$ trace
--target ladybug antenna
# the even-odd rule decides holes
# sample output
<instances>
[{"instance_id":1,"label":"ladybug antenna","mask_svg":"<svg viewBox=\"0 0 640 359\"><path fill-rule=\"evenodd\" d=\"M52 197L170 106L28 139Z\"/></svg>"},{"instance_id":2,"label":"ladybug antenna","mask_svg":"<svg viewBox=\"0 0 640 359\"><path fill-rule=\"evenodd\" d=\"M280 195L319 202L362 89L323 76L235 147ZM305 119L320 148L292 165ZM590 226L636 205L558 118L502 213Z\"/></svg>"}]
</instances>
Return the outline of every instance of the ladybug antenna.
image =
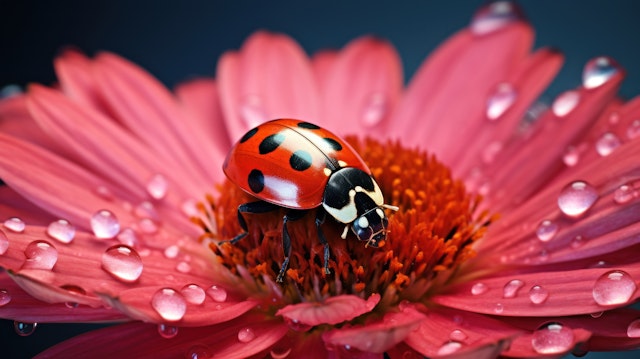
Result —
<instances>
[{"instance_id":1,"label":"ladybug antenna","mask_svg":"<svg viewBox=\"0 0 640 359\"><path fill-rule=\"evenodd\" d=\"M346 239L348 233L349 225L346 225L341 235L342 240L343 239Z\"/></svg>"},{"instance_id":2,"label":"ladybug antenna","mask_svg":"<svg viewBox=\"0 0 640 359\"><path fill-rule=\"evenodd\" d=\"M398 211L400 207L386 204L382 204L381 206L386 209L388 209L394 211Z\"/></svg>"}]
</instances>

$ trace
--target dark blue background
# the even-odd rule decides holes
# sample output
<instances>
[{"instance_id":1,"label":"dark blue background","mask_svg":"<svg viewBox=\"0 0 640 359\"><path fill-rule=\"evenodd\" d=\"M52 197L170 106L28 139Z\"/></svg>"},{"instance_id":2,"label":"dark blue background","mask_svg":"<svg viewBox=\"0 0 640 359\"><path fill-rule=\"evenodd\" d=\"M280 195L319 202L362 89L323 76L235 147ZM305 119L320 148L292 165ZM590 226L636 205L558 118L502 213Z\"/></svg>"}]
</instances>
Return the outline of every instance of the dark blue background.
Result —
<instances>
[{"instance_id":1,"label":"dark blue background","mask_svg":"<svg viewBox=\"0 0 640 359\"><path fill-rule=\"evenodd\" d=\"M214 75L218 56L226 50L238 48L249 34L259 28L291 34L310 53L325 48L336 48L363 34L374 34L389 40L394 44L402 57L407 79L434 48L450 35L467 24L475 10L483 1L372 1L315 1L185 1L162 4L158 1L39 1L0 0L0 87L9 84L25 85L30 82L51 83L54 79L51 61L61 48L72 45L89 54L102 50L113 51L141 65L169 86L196 76ZM559 93L580 83L583 64L594 56L608 55L618 60L629 72L621 92L627 99L640 93L640 47L638 43L640 32L640 3L631 0L601 1L592 0L574 1L532 0L519 2L537 31L536 46L552 46L558 48L566 55L565 67L545 95L547 102ZM83 328L76 326L41 325L31 337L20 338L11 333L10 323L2 321L0 325L0 343L7 343L0 350L11 357L28 357L57 341ZM613 356L588 354L589 358Z\"/></svg>"}]
</instances>

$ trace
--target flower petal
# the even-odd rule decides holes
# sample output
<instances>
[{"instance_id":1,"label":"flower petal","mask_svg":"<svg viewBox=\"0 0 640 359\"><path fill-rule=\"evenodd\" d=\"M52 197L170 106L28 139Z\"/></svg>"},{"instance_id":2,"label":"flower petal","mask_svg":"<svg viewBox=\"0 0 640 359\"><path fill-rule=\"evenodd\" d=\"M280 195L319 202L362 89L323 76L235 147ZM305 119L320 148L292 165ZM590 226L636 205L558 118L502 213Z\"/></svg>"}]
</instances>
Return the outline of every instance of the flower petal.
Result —
<instances>
[{"instance_id":1,"label":"flower petal","mask_svg":"<svg viewBox=\"0 0 640 359\"><path fill-rule=\"evenodd\" d=\"M60 86L66 96L73 99L76 102L84 106L93 108L107 115L107 110L102 98L98 94L98 85L94 76L92 62L87 56L76 50L66 50L54 60L54 65L57 77L60 82Z\"/></svg>"},{"instance_id":2,"label":"flower petal","mask_svg":"<svg viewBox=\"0 0 640 359\"><path fill-rule=\"evenodd\" d=\"M29 201L20 195L11 188L5 185L6 186L0 186L0 219L4 220L8 218L15 217L19 218L27 223L38 225L47 225L56 219L52 215L46 212L41 208L34 205Z\"/></svg>"},{"instance_id":3,"label":"flower petal","mask_svg":"<svg viewBox=\"0 0 640 359\"><path fill-rule=\"evenodd\" d=\"M283 316L286 320L296 324L300 324L312 326L323 324L329 324L333 325L347 321L369 312L375 307L380 300L380 294L372 294L366 301L354 295L344 295L331 297L321 302L304 303L289 305L279 310L275 314Z\"/></svg>"}]
</instances>

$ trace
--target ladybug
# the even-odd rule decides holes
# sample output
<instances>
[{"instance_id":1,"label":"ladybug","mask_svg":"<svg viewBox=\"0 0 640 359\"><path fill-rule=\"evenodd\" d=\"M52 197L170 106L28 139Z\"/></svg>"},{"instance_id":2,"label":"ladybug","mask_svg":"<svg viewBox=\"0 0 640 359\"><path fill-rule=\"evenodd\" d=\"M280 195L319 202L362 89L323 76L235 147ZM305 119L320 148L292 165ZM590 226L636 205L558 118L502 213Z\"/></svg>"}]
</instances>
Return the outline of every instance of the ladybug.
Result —
<instances>
[{"instance_id":1,"label":"ladybug","mask_svg":"<svg viewBox=\"0 0 640 359\"><path fill-rule=\"evenodd\" d=\"M365 241L367 246L376 247L386 238L388 222L384 209L398 210L395 206L384 204L383 194L366 164L347 142L325 129L311 123L293 119L276 119L262 124L248 131L231 149L222 167L226 175L233 183L258 200L239 205L237 212L239 224L244 231L229 241L235 243L248 235L248 228L244 213L264 213L283 208L287 209L283 222L283 231L282 235L284 260L276 280L282 282L291 255L291 240L287 228L288 222L301 218L310 210L316 210L316 225L319 240L324 247L324 270L328 275L329 245L321 229L327 213L345 227L340 238L346 239L349 227L360 241Z\"/></svg>"}]
</instances>

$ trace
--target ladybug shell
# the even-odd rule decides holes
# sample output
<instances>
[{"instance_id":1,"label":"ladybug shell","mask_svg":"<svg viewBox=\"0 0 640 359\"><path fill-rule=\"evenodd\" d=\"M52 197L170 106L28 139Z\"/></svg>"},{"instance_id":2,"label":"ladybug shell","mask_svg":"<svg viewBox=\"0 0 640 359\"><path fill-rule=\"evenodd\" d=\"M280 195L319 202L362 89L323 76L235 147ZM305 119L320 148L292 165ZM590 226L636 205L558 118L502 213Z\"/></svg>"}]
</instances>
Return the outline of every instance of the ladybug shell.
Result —
<instances>
[{"instance_id":1,"label":"ladybug shell","mask_svg":"<svg viewBox=\"0 0 640 359\"><path fill-rule=\"evenodd\" d=\"M277 119L262 124L247 132L231 149L222 168L228 178L246 192L258 199L291 209L311 209L322 205L325 187L332 173L343 167L354 167L370 174L369 168L351 146L338 136L314 124L294 119Z\"/></svg>"}]
</instances>

